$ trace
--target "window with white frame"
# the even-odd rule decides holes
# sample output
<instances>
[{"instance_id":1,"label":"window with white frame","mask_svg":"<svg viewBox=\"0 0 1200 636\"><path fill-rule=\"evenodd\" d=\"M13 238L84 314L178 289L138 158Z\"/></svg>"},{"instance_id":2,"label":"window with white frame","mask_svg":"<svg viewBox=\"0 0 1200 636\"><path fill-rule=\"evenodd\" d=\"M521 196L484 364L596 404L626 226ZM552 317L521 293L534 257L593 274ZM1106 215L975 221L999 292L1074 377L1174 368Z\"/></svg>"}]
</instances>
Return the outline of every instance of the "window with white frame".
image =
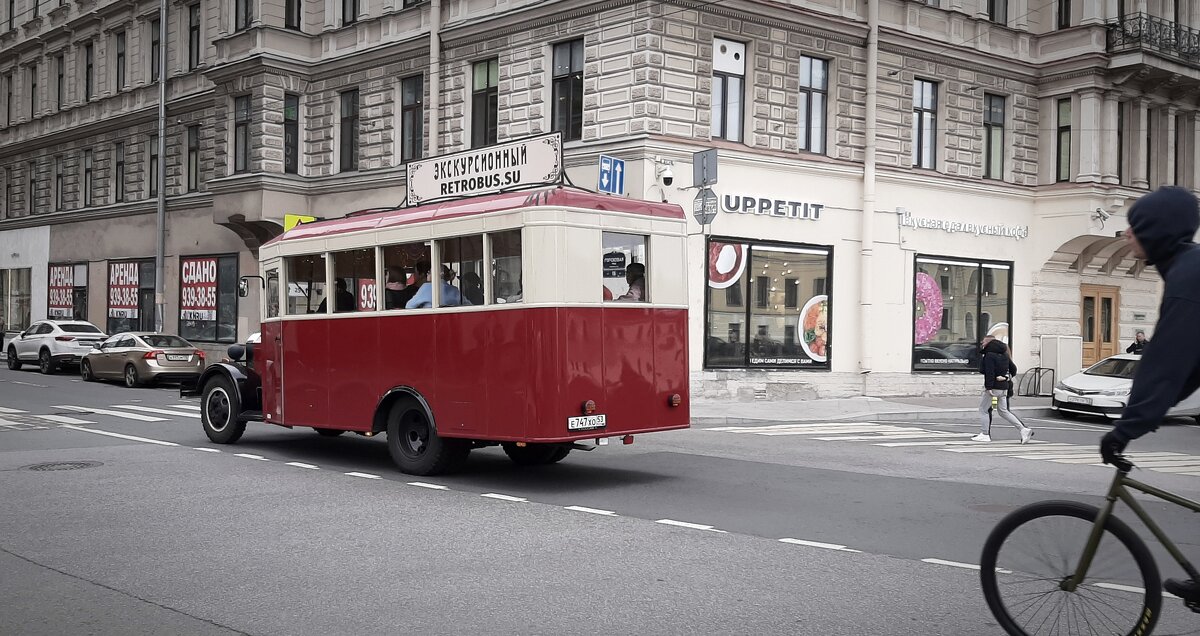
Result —
<instances>
[{"instance_id":1,"label":"window with white frame","mask_svg":"<svg viewBox=\"0 0 1200 636\"><path fill-rule=\"evenodd\" d=\"M406 78L401 81L401 161L406 162L421 159L424 141L423 126L423 98L424 94L423 79L421 75Z\"/></svg>"},{"instance_id":2,"label":"window with white frame","mask_svg":"<svg viewBox=\"0 0 1200 636\"><path fill-rule=\"evenodd\" d=\"M564 140L576 140L582 138L583 101L584 39L575 40L557 44L553 46L552 111L552 130L561 132Z\"/></svg>"},{"instance_id":3,"label":"window with white frame","mask_svg":"<svg viewBox=\"0 0 1200 636\"><path fill-rule=\"evenodd\" d=\"M743 127L745 61L746 44L715 38L713 45L713 74L711 92L711 137L738 142L742 141Z\"/></svg>"},{"instance_id":4,"label":"window with white frame","mask_svg":"<svg viewBox=\"0 0 1200 636\"><path fill-rule=\"evenodd\" d=\"M1069 181L1071 176L1072 114L1072 105L1070 97L1057 100L1057 128L1056 151L1056 181Z\"/></svg>"},{"instance_id":5,"label":"window with white frame","mask_svg":"<svg viewBox=\"0 0 1200 636\"><path fill-rule=\"evenodd\" d=\"M824 153L826 141L826 125L828 90L828 68L830 63L826 60L802 55L800 59L799 132L799 149L815 153Z\"/></svg>"},{"instance_id":6,"label":"window with white frame","mask_svg":"<svg viewBox=\"0 0 1200 636\"><path fill-rule=\"evenodd\" d=\"M234 98L234 173L241 173L249 170L250 141L249 136L249 131L251 96L243 95Z\"/></svg>"},{"instance_id":7,"label":"window with white frame","mask_svg":"<svg viewBox=\"0 0 1200 636\"><path fill-rule=\"evenodd\" d=\"M912 162L914 167L930 169L936 169L936 130L938 99L938 85L934 82L922 79L915 79L913 85L913 141Z\"/></svg>"},{"instance_id":8,"label":"window with white frame","mask_svg":"<svg viewBox=\"0 0 1200 636\"><path fill-rule=\"evenodd\" d=\"M340 103L339 118L340 122L339 137L339 172L355 171L359 169L359 92L357 88L341 92L339 96Z\"/></svg>"},{"instance_id":9,"label":"window with white frame","mask_svg":"<svg viewBox=\"0 0 1200 636\"><path fill-rule=\"evenodd\" d=\"M985 94L984 99L984 177L990 179L1004 179L1004 151L1006 99L1003 95Z\"/></svg>"},{"instance_id":10,"label":"window with white frame","mask_svg":"<svg viewBox=\"0 0 1200 636\"><path fill-rule=\"evenodd\" d=\"M474 63L472 69L472 98L471 109L472 123L471 136L473 149L497 143L498 96L498 58Z\"/></svg>"},{"instance_id":11,"label":"window with white frame","mask_svg":"<svg viewBox=\"0 0 1200 636\"><path fill-rule=\"evenodd\" d=\"M90 207L93 202L93 191L94 187L93 174L93 152L90 148L83 151L82 166L82 202L84 207Z\"/></svg>"}]
</instances>

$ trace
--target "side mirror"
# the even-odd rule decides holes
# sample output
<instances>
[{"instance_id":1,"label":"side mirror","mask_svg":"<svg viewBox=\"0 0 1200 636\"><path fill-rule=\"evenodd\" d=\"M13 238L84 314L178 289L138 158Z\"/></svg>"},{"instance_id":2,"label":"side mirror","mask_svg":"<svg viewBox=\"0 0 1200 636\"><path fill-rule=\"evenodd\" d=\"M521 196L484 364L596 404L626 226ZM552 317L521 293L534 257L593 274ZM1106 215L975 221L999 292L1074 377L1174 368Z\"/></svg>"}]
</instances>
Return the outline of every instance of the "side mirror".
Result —
<instances>
[{"instance_id":1,"label":"side mirror","mask_svg":"<svg viewBox=\"0 0 1200 636\"><path fill-rule=\"evenodd\" d=\"M92 348L95 350L101 350L104 344L100 342L96 342L95 344L94 342Z\"/></svg>"},{"instance_id":2,"label":"side mirror","mask_svg":"<svg viewBox=\"0 0 1200 636\"><path fill-rule=\"evenodd\" d=\"M238 296L244 298L248 296L249 292L249 286L248 281L244 278L240 278L238 285Z\"/></svg>"},{"instance_id":3,"label":"side mirror","mask_svg":"<svg viewBox=\"0 0 1200 636\"><path fill-rule=\"evenodd\" d=\"M239 361L245 354L246 349L243 345L235 344L228 347L227 352L228 357L233 361Z\"/></svg>"}]
</instances>

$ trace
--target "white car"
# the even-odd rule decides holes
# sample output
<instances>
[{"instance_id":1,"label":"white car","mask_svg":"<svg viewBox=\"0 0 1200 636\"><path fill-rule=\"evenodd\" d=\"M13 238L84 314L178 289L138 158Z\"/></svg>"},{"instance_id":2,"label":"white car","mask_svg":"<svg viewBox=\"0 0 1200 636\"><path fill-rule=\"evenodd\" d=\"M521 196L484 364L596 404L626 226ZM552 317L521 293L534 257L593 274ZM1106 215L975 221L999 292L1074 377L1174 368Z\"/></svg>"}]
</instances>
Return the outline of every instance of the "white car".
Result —
<instances>
[{"instance_id":1,"label":"white car","mask_svg":"<svg viewBox=\"0 0 1200 636\"><path fill-rule=\"evenodd\" d=\"M82 321L54 320L44 320L33 323L30 327L10 341L6 351L7 365L10 370L19 370L24 363L36 364L44 375L52 373L59 367L66 364L78 364L84 355L92 350L93 346L107 337L100 329L88 322Z\"/></svg>"},{"instance_id":2,"label":"white car","mask_svg":"<svg viewBox=\"0 0 1200 636\"><path fill-rule=\"evenodd\" d=\"M1082 372L1072 375L1057 383L1053 392L1052 408L1062 414L1069 416L1080 414L1101 416L1111 419L1118 419L1126 406L1136 370L1140 362L1141 355L1121 354L1104 359ZM1194 417L1200 422L1200 391L1197 391L1169 411L1167 415L1171 417L1183 416Z\"/></svg>"}]
</instances>

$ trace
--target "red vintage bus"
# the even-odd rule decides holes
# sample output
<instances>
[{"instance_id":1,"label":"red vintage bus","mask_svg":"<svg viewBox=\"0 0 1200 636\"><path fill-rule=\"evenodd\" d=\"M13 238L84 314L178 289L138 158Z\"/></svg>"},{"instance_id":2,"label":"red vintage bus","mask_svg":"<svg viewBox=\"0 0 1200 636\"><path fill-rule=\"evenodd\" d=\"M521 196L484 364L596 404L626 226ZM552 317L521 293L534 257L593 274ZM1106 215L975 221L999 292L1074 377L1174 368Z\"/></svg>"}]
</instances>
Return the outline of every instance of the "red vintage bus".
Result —
<instances>
[{"instance_id":1,"label":"red vintage bus","mask_svg":"<svg viewBox=\"0 0 1200 636\"><path fill-rule=\"evenodd\" d=\"M572 449L591 449L615 437L632 444L634 434L688 428L687 298L684 212L679 206L598 195L559 186L350 216L298 226L259 249L264 300L260 343L231 348L232 362L213 364L184 395L201 395L203 429L214 443L236 443L249 421L315 429L323 435L386 433L389 451L402 472L423 475L451 470L465 460L471 449L499 444L517 464L549 464L563 459Z\"/></svg>"}]
</instances>

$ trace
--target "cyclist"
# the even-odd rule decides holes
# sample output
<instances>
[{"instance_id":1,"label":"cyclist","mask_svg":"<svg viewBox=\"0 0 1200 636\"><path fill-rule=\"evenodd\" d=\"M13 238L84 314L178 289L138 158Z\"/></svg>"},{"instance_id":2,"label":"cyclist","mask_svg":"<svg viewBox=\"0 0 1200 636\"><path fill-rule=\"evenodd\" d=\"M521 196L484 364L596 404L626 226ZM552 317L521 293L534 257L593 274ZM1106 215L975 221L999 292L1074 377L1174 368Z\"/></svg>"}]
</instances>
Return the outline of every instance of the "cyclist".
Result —
<instances>
[{"instance_id":1,"label":"cyclist","mask_svg":"<svg viewBox=\"0 0 1200 636\"><path fill-rule=\"evenodd\" d=\"M1164 292L1153 340L1146 347L1133 383L1127 406L1114 428L1102 438L1100 451L1105 463L1112 463L1123 451L1130 441L1155 430L1169 409L1200 387L1200 340L1196 327L1200 322L1200 248L1193 240L1200 226L1200 203L1186 188L1163 187L1135 201L1128 214L1129 229L1124 236L1134 255L1155 266L1164 281ZM1200 581L1170 579L1164 585L1165 590L1192 602L1200 602Z\"/></svg>"}]
</instances>

